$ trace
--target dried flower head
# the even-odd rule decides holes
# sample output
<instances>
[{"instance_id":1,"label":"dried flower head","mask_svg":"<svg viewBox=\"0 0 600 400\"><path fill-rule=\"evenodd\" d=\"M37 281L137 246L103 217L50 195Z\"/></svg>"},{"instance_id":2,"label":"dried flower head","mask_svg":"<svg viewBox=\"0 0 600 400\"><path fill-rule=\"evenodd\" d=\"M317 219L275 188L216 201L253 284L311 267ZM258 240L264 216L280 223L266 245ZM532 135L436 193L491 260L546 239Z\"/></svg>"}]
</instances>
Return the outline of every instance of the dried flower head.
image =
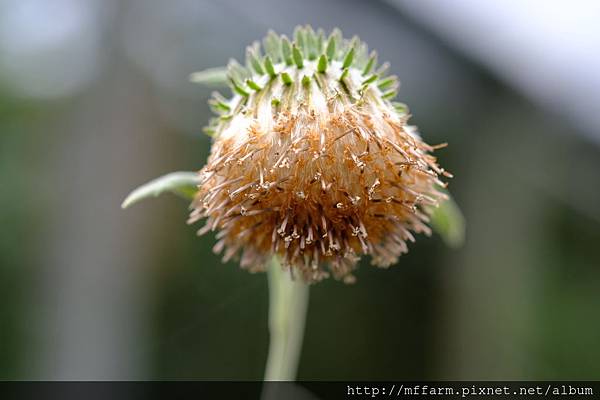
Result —
<instances>
[{"instance_id":1,"label":"dried flower head","mask_svg":"<svg viewBox=\"0 0 600 400\"><path fill-rule=\"evenodd\" d=\"M194 200L190 223L206 217L206 224L198 234L218 230L214 252L224 252L224 261L239 256L241 266L252 271L262 271L273 255L279 256L284 267L310 283L331 276L346 282L354 281L352 273L361 255L371 255L374 266L389 267L407 250L407 241L415 241L413 233L431 234L428 224L430 213L444 195L438 188L446 186L439 178L451 175L440 168L431 153L437 146L426 145L413 126L406 125L409 116L406 106L392 101L398 88L397 77L386 75L387 64L378 67L375 53L368 54L366 45L357 39L345 40L337 29L326 39L322 31L314 32L309 26L295 29L293 42L270 31L263 43L264 57L258 43L248 48L245 68L232 60L228 67L228 76L233 93L229 100L216 93L210 104L219 115L206 130L215 138L207 165L201 170L199 190Z\"/></svg>"}]
</instances>

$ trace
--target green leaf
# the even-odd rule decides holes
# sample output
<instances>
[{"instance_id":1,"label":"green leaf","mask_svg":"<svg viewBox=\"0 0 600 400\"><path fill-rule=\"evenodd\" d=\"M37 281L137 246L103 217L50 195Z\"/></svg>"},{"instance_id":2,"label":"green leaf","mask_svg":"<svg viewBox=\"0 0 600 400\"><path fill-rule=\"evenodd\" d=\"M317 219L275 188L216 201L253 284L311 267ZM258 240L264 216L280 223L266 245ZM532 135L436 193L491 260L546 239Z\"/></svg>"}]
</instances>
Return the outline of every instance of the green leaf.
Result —
<instances>
[{"instance_id":1,"label":"green leaf","mask_svg":"<svg viewBox=\"0 0 600 400\"><path fill-rule=\"evenodd\" d=\"M151 197L156 197L165 192L170 192L178 195L187 200L192 200L197 191L197 187L200 182L200 178L198 174L194 172L174 172L153 180L139 187L130 193L120 206L124 209L144 199Z\"/></svg>"},{"instance_id":2,"label":"green leaf","mask_svg":"<svg viewBox=\"0 0 600 400\"><path fill-rule=\"evenodd\" d=\"M211 68L196 72L192 73L189 78L191 82L208 85L217 86L226 86L227 82L227 67L217 67L215 68Z\"/></svg>"},{"instance_id":3,"label":"green leaf","mask_svg":"<svg viewBox=\"0 0 600 400\"><path fill-rule=\"evenodd\" d=\"M465 224L465 219L457 204L456 204L451 197L448 200L442 201L438 207L434 209L431 218L431 223L432 227L442 238L449 247L456 248L460 247L464 244L466 227Z\"/></svg>"}]
</instances>

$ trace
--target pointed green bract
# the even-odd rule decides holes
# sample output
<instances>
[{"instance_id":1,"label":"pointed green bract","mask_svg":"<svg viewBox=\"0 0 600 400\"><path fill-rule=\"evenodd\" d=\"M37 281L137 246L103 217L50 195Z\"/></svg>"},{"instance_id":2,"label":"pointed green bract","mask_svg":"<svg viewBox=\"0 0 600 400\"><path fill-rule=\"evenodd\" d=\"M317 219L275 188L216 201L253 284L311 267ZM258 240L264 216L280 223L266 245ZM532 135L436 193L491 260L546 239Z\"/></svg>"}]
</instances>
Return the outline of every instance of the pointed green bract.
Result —
<instances>
[{"instance_id":1,"label":"pointed green bract","mask_svg":"<svg viewBox=\"0 0 600 400\"><path fill-rule=\"evenodd\" d=\"M320 53L320 49L317 49L317 39L315 33L312 28L313 27L307 26L306 29L306 45L308 54L307 55L309 60L315 60L317 57L319 51Z\"/></svg>"},{"instance_id":2,"label":"pointed green bract","mask_svg":"<svg viewBox=\"0 0 600 400\"><path fill-rule=\"evenodd\" d=\"M231 107L228 105L222 102L219 102L215 105L222 110L227 112L231 111Z\"/></svg>"},{"instance_id":3,"label":"pointed green bract","mask_svg":"<svg viewBox=\"0 0 600 400\"><path fill-rule=\"evenodd\" d=\"M274 66L270 57L268 56L266 56L264 62L265 69L267 73L271 78L275 78L277 74L276 74Z\"/></svg>"},{"instance_id":4,"label":"pointed green bract","mask_svg":"<svg viewBox=\"0 0 600 400\"><path fill-rule=\"evenodd\" d=\"M281 44L281 48L284 61L285 61L286 65L291 65L293 64L292 51L292 47L287 37L283 36L282 37Z\"/></svg>"},{"instance_id":5,"label":"pointed green bract","mask_svg":"<svg viewBox=\"0 0 600 400\"><path fill-rule=\"evenodd\" d=\"M323 51L324 41L324 37L325 35L323 30L321 29L320 28L317 32L316 44L317 48L317 54L322 53Z\"/></svg>"},{"instance_id":6,"label":"pointed green bract","mask_svg":"<svg viewBox=\"0 0 600 400\"><path fill-rule=\"evenodd\" d=\"M383 93L381 97L384 99L391 99L396 97L397 93L397 91L395 90L390 90L390 91Z\"/></svg>"},{"instance_id":7,"label":"pointed green bract","mask_svg":"<svg viewBox=\"0 0 600 400\"><path fill-rule=\"evenodd\" d=\"M281 75L282 80L284 84L289 86L290 85L294 82L293 81L291 77L287 72L283 72Z\"/></svg>"},{"instance_id":8,"label":"pointed green bract","mask_svg":"<svg viewBox=\"0 0 600 400\"><path fill-rule=\"evenodd\" d=\"M327 56L323 54L324 55L321 55L318 61L317 70L321 73L325 73L328 65Z\"/></svg>"},{"instance_id":9,"label":"pointed green bract","mask_svg":"<svg viewBox=\"0 0 600 400\"><path fill-rule=\"evenodd\" d=\"M251 77L251 73L247 69L241 65L235 60L231 59L228 64L227 69L228 76L237 83L240 82L244 82L246 79Z\"/></svg>"},{"instance_id":10,"label":"pointed green bract","mask_svg":"<svg viewBox=\"0 0 600 400\"><path fill-rule=\"evenodd\" d=\"M397 102L392 102L392 105L396 111L400 114L407 114L409 113L409 109L407 105L403 103Z\"/></svg>"},{"instance_id":11,"label":"pointed green bract","mask_svg":"<svg viewBox=\"0 0 600 400\"><path fill-rule=\"evenodd\" d=\"M260 75L264 74L264 71L261 64L254 51L252 48L248 48L247 53L247 61L248 63L256 73Z\"/></svg>"},{"instance_id":12,"label":"pointed green bract","mask_svg":"<svg viewBox=\"0 0 600 400\"><path fill-rule=\"evenodd\" d=\"M220 101L213 99L209 100L209 106L210 104L212 110L217 113L229 112L231 111L231 107L227 104L221 101Z\"/></svg>"},{"instance_id":13,"label":"pointed green bract","mask_svg":"<svg viewBox=\"0 0 600 400\"><path fill-rule=\"evenodd\" d=\"M362 85L367 85L375 81L378 77L376 74L374 74L370 76L370 77L363 81Z\"/></svg>"},{"instance_id":14,"label":"pointed green bract","mask_svg":"<svg viewBox=\"0 0 600 400\"><path fill-rule=\"evenodd\" d=\"M349 72L349 69L347 68L345 68L342 73L339 79L341 81L343 81L347 76Z\"/></svg>"},{"instance_id":15,"label":"pointed green bract","mask_svg":"<svg viewBox=\"0 0 600 400\"><path fill-rule=\"evenodd\" d=\"M247 79L246 82L247 86L256 91L258 91L262 90L262 89L257 83L250 79Z\"/></svg>"},{"instance_id":16,"label":"pointed green bract","mask_svg":"<svg viewBox=\"0 0 600 400\"><path fill-rule=\"evenodd\" d=\"M354 66L358 69L364 68L369 59L368 48L366 44L360 41L357 36L354 45L355 51L354 62Z\"/></svg>"},{"instance_id":17,"label":"pointed green bract","mask_svg":"<svg viewBox=\"0 0 600 400\"><path fill-rule=\"evenodd\" d=\"M311 80L311 79L308 75L304 75L302 79L302 83L304 86L308 86L310 84Z\"/></svg>"},{"instance_id":18,"label":"pointed green bract","mask_svg":"<svg viewBox=\"0 0 600 400\"><path fill-rule=\"evenodd\" d=\"M248 97L249 95L249 93L245 90L237 83L233 80L231 80L231 84L233 88L234 92L235 92L244 97Z\"/></svg>"},{"instance_id":19,"label":"pointed green bract","mask_svg":"<svg viewBox=\"0 0 600 400\"><path fill-rule=\"evenodd\" d=\"M388 88L393 86L397 81L397 78L394 76L390 76L378 82L377 87L378 85L379 89L384 90Z\"/></svg>"},{"instance_id":20,"label":"pointed green bract","mask_svg":"<svg viewBox=\"0 0 600 400\"><path fill-rule=\"evenodd\" d=\"M380 76L385 76L389 68L390 64L387 62L385 62L376 69L375 73L379 75Z\"/></svg>"},{"instance_id":21,"label":"pointed green bract","mask_svg":"<svg viewBox=\"0 0 600 400\"><path fill-rule=\"evenodd\" d=\"M307 45L306 40L305 32L305 28L301 27L302 26L297 26L294 30L293 39L294 37L294 44L303 52L308 53L306 45Z\"/></svg>"},{"instance_id":22,"label":"pointed green bract","mask_svg":"<svg viewBox=\"0 0 600 400\"><path fill-rule=\"evenodd\" d=\"M303 68L304 64L304 57L300 49L294 44L292 48L292 54L294 62L298 68Z\"/></svg>"},{"instance_id":23,"label":"pointed green bract","mask_svg":"<svg viewBox=\"0 0 600 400\"><path fill-rule=\"evenodd\" d=\"M365 76L370 73L370 72L376 63L377 58L377 54L374 52L372 52L367 63L364 68L362 73L364 77Z\"/></svg>"},{"instance_id":24,"label":"pointed green bract","mask_svg":"<svg viewBox=\"0 0 600 400\"><path fill-rule=\"evenodd\" d=\"M335 57L336 54L337 42L335 35L332 33L329 38L327 45L326 53L328 60L333 61Z\"/></svg>"},{"instance_id":25,"label":"pointed green bract","mask_svg":"<svg viewBox=\"0 0 600 400\"><path fill-rule=\"evenodd\" d=\"M352 64L354 58L354 54L355 50L353 46L347 53L344 58L342 68L349 68Z\"/></svg>"},{"instance_id":26,"label":"pointed green bract","mask_svg":"<svg viewBox=\"0 0 600 400\"><path fill-rule=\"evenodd\" d=\"M267 35L263 40L263 48L265 52L266 56L270 57L271 61L277 63L282 60L281 47L281 40L280 36L275 33L274 31L270 30Z\"/></svg>"},{"instance_id":27,"label":"pointed green bract","mask_svg":"<svg viewBox=\"0 0 600 400\"><path fill-rule=\"evenodd\" d=\"M342 33L338 28L334 28L331 33L330 38L332 38L334 42L335 46L335 51L332 58L330 58L330 60L337 59L339 53L343 53L343 46L344 42Z\"/></svg>"}]
</instances>

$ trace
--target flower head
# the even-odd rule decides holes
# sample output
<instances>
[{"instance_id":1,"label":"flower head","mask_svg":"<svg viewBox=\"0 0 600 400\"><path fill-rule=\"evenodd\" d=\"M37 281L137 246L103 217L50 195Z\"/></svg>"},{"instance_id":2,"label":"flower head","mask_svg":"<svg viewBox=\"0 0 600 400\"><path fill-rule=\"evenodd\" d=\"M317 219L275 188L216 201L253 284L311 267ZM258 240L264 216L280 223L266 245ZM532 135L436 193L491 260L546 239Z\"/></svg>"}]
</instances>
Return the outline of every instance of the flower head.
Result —
<instances>
[{"instance_id":1,"label":"flower head","mask_svg":"<svg viewBox=\"0 0 600 400\"><path fill-rule=\"evenodd\" d=\"M377 66L375 53L368 54L366 45L357 39L344 40L337 29L326 39L322 31L315 32L309 27L298 27L292 41L271 31L263 41L264 57L259 44L248 47L246 67L232 61L227 68L233 95L229 100L216 93L210 104L219 115L207 129L214 139L207 165L201 170L199 190L194 200L190 223L206 217L206 225L198 232L218 231L215 252L223 252L224 261L239 256L241 266L252 271L262 271L273 255L279 256L284 267L289 268L294 275L312 283L329 276L349 282L354 280L352 273L361 255L370 255L374 265L385 267L394 264L417 233L431 234L428 224L430 213L444 195L438 188L445 186L439 176L451 176L439 166L431 152L437 147L426 144L413 126L407 125L409 113L403 104L393 102L398 86L396 76L386 76L387 65Z\"/></svg>"}]
</instances>

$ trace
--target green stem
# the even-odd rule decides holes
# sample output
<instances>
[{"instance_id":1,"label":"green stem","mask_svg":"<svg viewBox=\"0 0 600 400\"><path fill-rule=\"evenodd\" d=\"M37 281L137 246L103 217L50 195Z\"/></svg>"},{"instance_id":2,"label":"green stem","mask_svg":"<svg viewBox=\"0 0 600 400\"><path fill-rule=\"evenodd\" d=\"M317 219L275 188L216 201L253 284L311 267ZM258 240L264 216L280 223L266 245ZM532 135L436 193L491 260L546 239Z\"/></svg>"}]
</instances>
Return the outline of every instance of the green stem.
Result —
<instances>
[{"instance_id":1,"label":"green stem","mask_svg":"<svg viewBox=\"0 0 600 400\"><path fill-rule=\"evenodd\" d=\"M309 294L309 285L305 283L299 278L292 280L288 271L284 271L274 256L268 273L270 297L269 314L269 321L270 341L269 350L265 373L265 381L291 381L295 380L302 345Z\"/></svg>"}]
</instances>

